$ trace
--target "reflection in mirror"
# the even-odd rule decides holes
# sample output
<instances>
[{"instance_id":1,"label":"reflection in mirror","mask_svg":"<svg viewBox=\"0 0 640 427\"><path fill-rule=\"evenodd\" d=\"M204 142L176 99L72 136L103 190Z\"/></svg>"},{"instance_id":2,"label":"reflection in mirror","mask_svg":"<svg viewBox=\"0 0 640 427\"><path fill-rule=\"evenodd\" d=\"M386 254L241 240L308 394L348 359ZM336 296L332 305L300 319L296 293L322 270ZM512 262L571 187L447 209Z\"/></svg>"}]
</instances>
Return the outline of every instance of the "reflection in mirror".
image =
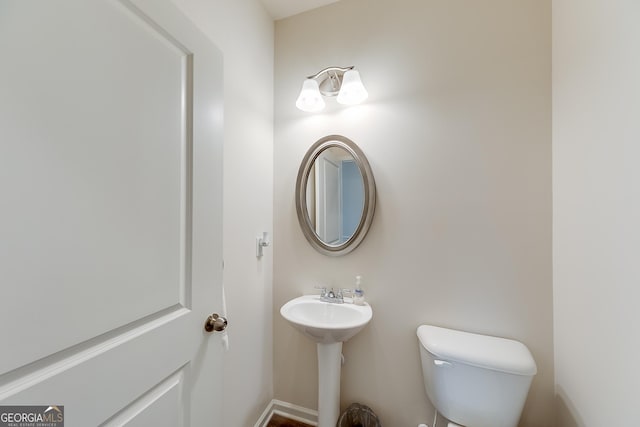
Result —
<instances>
[{"instance_id":1,"label":"reflection in mirror","mask_svg":"<svg viewBox=\"0 0 640 427\"><path fill-rule=\"evenodd\" d=\"M375 185L369 164L364 154L355 143L340 135L332 135L321 139L310 148L301 164L296 185L296 206L298 217L303 233L312 246L320 252L332 256L344 255L358 246L366 234L370 226L375 208Z\"/></svg>"},{"instance_id":2,"label":"reflection in mirror","mask_svg":"<svg viewBox=\"0 0 640 427\"><path fill-rule=\"evenodd\" d=\"M352 237L360 221L364 205L364 183L356 162L349 152L340 147L330 147L319 154L314 163L308 177L306 186L307 198L307 214L317 236L328 245L340 245Z\"/></svg>"}]
</instances>

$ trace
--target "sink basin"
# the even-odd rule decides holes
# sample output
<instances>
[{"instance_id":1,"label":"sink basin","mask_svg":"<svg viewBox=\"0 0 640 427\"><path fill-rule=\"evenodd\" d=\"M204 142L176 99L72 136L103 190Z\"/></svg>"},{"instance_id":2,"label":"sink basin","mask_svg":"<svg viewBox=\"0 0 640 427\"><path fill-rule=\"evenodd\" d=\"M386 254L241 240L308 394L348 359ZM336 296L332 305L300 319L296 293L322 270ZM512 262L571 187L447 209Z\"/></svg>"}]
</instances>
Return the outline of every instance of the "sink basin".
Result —
<instances>
[{"instance_id":1,"label":"sink basin","mask_svg":"<svg viewBox=\"0 0 640 427\"><path fill-rule=\"evenodd\" d=\"M318 343L334 343L346 341L357 334L372 318L372 308L367 304L361 306L348 303L339 304L320 301L320 297L315 295L297 297L291 300L281 307L280 314L296 328L309 338Z\"/></svg>"}]
</instances>

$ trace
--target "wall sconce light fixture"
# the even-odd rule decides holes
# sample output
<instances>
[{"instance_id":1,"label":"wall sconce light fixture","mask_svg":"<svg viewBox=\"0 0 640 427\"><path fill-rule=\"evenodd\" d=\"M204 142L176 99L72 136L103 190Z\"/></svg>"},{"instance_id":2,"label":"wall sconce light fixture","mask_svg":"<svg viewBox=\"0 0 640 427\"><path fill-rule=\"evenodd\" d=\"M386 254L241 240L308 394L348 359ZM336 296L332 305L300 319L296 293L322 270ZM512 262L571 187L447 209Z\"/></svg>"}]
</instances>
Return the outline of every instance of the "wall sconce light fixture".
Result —
<instances>
[{"instance_id":1,"label":"wall sconce light fixture","mask_svg":"<svg viewBox=\"0 0 640 427\"><path fill-rule=\"evenodd\" d=\"M312 76L307 77L303 83L301 91L295 105L301 110L308 112L316 112L322 110L325 106L323 96L330 97L337 96L338 103L346 105L352 105L361 103L368 97L368 93L361 81L359 72L353 66L348 67L329 67L324 69Z\"/></svg>"}]
</instances>

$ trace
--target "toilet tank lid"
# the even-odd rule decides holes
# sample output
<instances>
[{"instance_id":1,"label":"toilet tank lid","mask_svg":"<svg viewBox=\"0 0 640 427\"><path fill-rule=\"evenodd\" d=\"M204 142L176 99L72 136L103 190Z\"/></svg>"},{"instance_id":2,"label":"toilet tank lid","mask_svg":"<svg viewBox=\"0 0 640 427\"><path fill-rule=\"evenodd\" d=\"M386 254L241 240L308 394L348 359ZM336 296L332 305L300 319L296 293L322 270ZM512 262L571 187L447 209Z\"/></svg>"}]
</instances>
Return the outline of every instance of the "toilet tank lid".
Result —
<instances>
[{"instance_id":1,"label":"toilet tank lid","mask_svg":"<svg viewBox=\"0 0 640 427\"><path fill-rule=\"evenodd\" d=\"M521 342L509 339L471 333L428 325L421 325L416 332L422 346L433 355L446 361L454 361L483 368L519 375L535 375L537 371L535 362L528 348Z\"/></svg>"}]
</instances>

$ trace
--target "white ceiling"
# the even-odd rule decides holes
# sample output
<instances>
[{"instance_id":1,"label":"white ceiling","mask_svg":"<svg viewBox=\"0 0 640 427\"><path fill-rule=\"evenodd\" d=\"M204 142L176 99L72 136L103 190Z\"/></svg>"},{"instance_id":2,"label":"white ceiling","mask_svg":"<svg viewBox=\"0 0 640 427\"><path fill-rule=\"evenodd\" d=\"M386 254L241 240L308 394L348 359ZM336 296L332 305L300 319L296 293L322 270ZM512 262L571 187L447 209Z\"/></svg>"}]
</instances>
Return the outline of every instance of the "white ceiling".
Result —
<instances>
[{"instance_id":1,"label":"white ceiling","mask_svg":"<svg viewBox=\"0 0 640 427\"><path fill-rule=\"evenodd\" d=\"M274 20L285 18L290 16L333 3L340 0L261 0L261 1Z\"/></svg>"}]
</instances>

